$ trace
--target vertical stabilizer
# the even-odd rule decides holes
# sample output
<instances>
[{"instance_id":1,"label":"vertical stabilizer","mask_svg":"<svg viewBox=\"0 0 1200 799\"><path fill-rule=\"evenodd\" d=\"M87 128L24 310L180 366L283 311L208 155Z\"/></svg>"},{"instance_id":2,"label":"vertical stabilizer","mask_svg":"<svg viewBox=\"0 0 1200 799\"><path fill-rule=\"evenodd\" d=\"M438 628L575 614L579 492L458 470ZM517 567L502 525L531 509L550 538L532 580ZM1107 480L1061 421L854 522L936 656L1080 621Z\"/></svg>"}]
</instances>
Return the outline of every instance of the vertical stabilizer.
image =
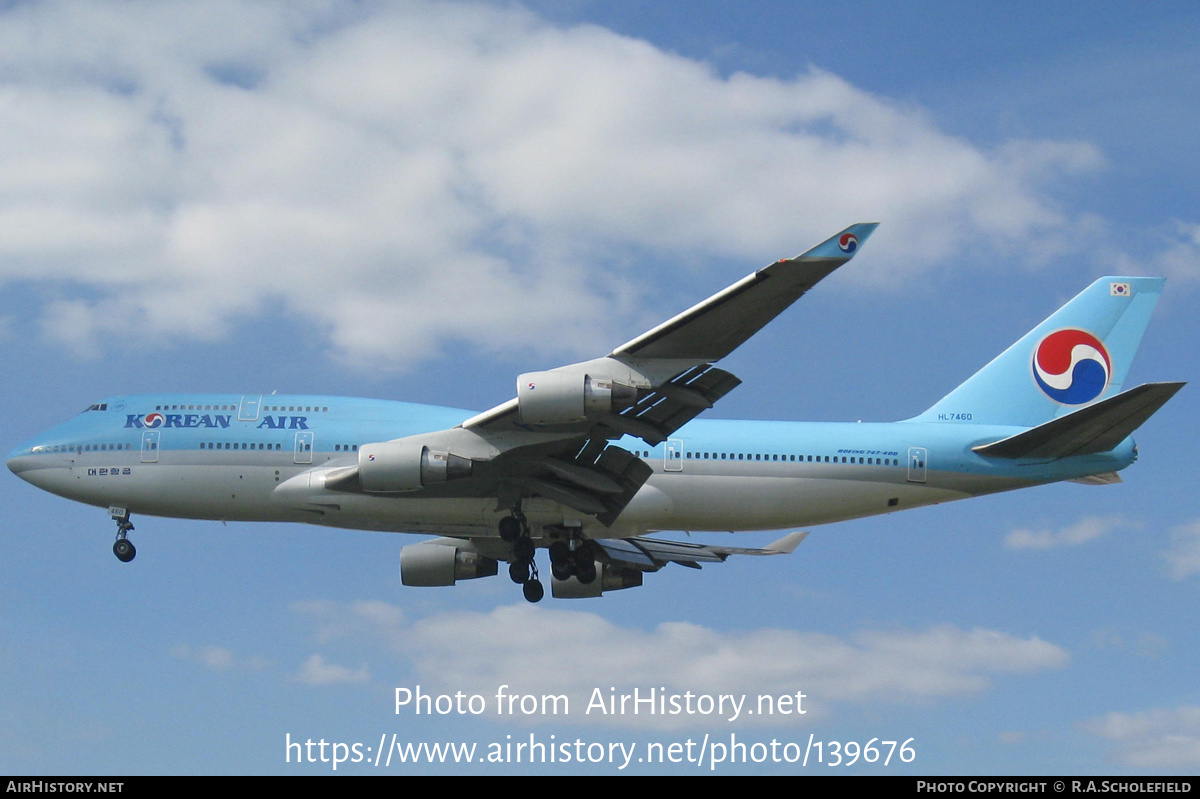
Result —
<instances>
[{"instance_id":1,"label":"vertical stabilizer","mask_svg":"<svg viewBox=\"0 0 1200 799\"><path fill-rule=\"evenodd\" d=\"M1119 393L1165 281L1162 277L1102 277L913 421L932 422L953 421L1033 427Z\"/></svg>"}]
</instances>

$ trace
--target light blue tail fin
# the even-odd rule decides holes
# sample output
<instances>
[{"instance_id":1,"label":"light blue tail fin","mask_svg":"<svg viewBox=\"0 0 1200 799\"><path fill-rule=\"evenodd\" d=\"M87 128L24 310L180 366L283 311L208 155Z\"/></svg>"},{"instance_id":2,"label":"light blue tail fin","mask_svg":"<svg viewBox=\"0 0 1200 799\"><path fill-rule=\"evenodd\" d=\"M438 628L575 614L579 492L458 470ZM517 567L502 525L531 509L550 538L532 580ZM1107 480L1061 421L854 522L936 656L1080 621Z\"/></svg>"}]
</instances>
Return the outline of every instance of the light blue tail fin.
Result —
<instances>
[{"instance_id":1,"label":"light blue tail fin","mask_svg":"<svg viewBox=\"0 0 1200 799\"><path fill-rule=\"evenodd\" d=\"M925 412L911 420L925 422L953 421L1031 427L1044 423L1096 401L1119 393L1166 279L1142 277L1102 277Z\"/></svg>"}]
</instances>

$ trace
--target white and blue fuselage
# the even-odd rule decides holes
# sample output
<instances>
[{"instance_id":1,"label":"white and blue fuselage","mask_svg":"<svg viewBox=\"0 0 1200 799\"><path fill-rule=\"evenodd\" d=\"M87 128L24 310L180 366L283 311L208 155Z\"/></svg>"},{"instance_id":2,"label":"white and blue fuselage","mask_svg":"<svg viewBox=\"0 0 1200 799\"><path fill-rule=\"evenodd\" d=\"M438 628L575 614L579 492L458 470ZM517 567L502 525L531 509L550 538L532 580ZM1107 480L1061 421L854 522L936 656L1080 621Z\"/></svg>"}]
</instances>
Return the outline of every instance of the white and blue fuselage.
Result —
<instances>
[{"instance_id":1,"label":"white and blue fuselage","mask_svg":"<svg viewBox=\"0 0 1200 799\"><path fill-rule=\"evenodd\" d=\"M495 535L497 521L506 513L493 496L470 497L469 485L452 484L411 498L330 492L324 487L322 475L357 464L361 444L445 430L472 416L471 411L393 401L322 396L194 395L144 395L109 398L25 443L9 454L8 467L28 482L55 494L101 507L121 507L138 514L202 519L302 522L354 529L478 536ZM616 442L651 466L653 474L610 528L558 502L534 499L526 512L539 525L581 524L589 537L623 537L663 529L736 531L791 528L845 520L1039 484L1119 471L1137 458L1131 437L1107 452L1073 458L1017 460L986 458L971 447L1005 438L1024 428L946 422L850 423L694 420L657 447L629 437Z\"/></svg>"}]
</instances>

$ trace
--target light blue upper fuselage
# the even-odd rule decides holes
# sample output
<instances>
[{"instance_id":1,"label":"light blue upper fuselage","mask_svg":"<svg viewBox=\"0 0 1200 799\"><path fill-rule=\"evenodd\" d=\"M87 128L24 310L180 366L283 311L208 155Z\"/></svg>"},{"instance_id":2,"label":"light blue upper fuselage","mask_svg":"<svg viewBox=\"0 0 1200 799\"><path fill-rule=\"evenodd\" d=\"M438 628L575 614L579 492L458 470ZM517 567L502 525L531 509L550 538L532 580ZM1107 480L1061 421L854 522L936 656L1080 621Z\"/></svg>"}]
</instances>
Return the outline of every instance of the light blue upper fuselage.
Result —
<instances>
[{"instance_id":1,"label":"light blue upper fuselage","mask_svg":"<svg viewBox=\"0 0 1200 799\"><path fill-rule=\"evenodd\" d=\"M25 454L67 452L84 455L89 452L140 449L146 432L158 432L160 452L199 450L201 444L221 444L223 449L293 452L298 434L311 434L311 452L342 452L344 447L452 427L471 415L468 411L409 403L359 398L321 396L195 395L163 395L115 397L99 401L78 415L18 447L8 457Z\"/></svg>"},{"instance_id":2,"label":"light blue upper fuselage","mask_svg":"<svg viewBox=\"0 0 1200 799\"><path fill-rule=\"evenodd\" d=\"M9 453L10 460L25 456L140 451L146 432L158 432L160 458L173 451L268 451L295 454L297 438L306 440L315 457L355 452L359 444L389 440L454 427L475 414L469 410L388 400L316 395L283 396L162 394L107 398L55 427L28 440ZM839 423L744 420L694 420L680 429L669 441L653 447L629 436L616 443L648 460L664 461L669 451L683 461L757 462L804 456L805 462L849 462L849 458L903 462L910 447L929 449L929 468L998 477L1027 477L1032 463L984 458L970 451L972 446L1000 439L1025 429L950 422ZM1132 438L1111 452L1083 459L1061 459L1058 470L1041 461L1035 461L1041 482L1097 472L1099 467L1117 471L1135 460ZM247 407L247 398L259 404Z\"/></svg>"},{"instance_id":3,"label":"light blue upper fuselage","mask_svg":"<svg viewBox=\"0 0 1200 799\"><path fill-rule=\"evenodd\" d=\"M895 494L903 500L895 509L1123 469L1137 457L1131 438L1108 453L1045 462L986 458L971 451L972 446L1002 439L1023 429L958 422L834 423L695 419L658 447L627 437L617 443L649 463L656 473L627 512L632 521L659 496L658 506L670 499L670 513L646 510L645 528L660 529L668 516L686 519L685 529L731 529L733 521L715 507L747 495L777 506L757 524L752 517L736 529L779 528L886 512L890 508L829 505L829 492L852 497L869 484L878 495ZM272 468L277 479L261 488L268 493L280 482L309 470L355 464L359 445L453 428L474 414L466 410L393 401L329 396L165 395L111 397L23 444L9 454L9 468L41 487L90 504L137 506L136 476L177 464L203 470L205 490L218 494L216 474L225 466ZM265 511L266 502L223 513L219 507L192 503L177 515L219 518L312 520ZM141 512L176 515L158 498ZM761 494L762 487L739 478L767 478L776 493ZM803 493L821 491L823 505L799 500ZM343 526L377 527L376 523L347 518ZM49 477L65 469L75 476L70 482Z\"/></svg>"}]
</instances>

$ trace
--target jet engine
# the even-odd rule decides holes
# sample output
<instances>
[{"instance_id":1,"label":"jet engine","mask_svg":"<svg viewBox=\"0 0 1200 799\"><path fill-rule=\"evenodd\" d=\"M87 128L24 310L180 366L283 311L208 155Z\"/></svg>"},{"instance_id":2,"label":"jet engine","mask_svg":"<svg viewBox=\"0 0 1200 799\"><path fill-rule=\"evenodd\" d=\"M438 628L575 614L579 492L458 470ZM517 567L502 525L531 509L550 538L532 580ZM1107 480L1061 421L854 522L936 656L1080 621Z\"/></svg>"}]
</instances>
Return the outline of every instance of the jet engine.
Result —
<instances>
[{"instance_id":1,"label":"jet engine","mask_svg":"<svg viewBox=\"0 0 1200 799\"><path fill-rule=\"evenodd\" d=\"M535 425L573 424L631 407L637 400L637 391L634 387L603 378L567 371L547 371L522 374L517 381L518 411L521 423Z\"/></svg>"},{"instance_id":2,"label":"jet engine","mask_svg":"<svg viewBox=\"0 0 1200 799\"><path fill-rule=\"evenodd\" d=\"M431 485L469 477L472 473L472 461L448 452L433 450L423 444L401 440L361 445L359 449L358 473L363 490L369 492L403 492L420 490Z\"/></svg>"},{"instance_id":3,"label":"jet engine","mask_svg":"<svg viewBox=\"0 0 1200 799\"><path fill-rule=\"evenodd\" d=\"M461 579L471 579L497 575L498 562L471 550L435 543L422 543L403 547L400 554L402 583L407 586L451 586Z\"/></svg>"}]
</instances>

